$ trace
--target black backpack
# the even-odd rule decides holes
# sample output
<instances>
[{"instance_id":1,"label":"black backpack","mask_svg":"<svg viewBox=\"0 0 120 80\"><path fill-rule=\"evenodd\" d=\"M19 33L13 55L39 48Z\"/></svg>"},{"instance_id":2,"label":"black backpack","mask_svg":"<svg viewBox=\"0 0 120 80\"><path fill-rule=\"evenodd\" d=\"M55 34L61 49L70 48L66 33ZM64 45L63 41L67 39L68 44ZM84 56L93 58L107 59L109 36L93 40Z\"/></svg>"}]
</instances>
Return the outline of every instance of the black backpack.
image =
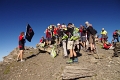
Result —
<instances>
[{"instance_id":1,"label":"black backpack","mask_svg":"<svg viewBox=\"0 0 120 80\"><path fill-rule=\"evenodd\" d=\"M95 29L91 26L88 27L91 27L90 33L93 35L96 35L97 34L97 30Z\"/></svg>"},{"instance_id":2,"label":"black backpack","mask_svg":"<svg viewBox=\"0 0 120 80\"><path fill-rule=\"evenodd\" d=\"M93 35L96 35L97 34L97 30L93 28Z\"/></svg>"}]
</instances>

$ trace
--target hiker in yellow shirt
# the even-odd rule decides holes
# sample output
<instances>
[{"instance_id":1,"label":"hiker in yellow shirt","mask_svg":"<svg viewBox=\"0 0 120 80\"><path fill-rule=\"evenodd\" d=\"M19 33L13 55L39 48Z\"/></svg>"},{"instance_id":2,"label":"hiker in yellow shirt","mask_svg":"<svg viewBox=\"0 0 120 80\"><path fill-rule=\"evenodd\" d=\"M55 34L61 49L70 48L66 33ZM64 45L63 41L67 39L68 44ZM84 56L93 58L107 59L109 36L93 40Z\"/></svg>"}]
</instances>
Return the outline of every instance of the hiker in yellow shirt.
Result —
<instances>
[{"instance_id":1,"label":"hiker in yellow shirt","mask_svg":"<svg viewBox=\"0 0 120 80\"><path fill-rule=\"evenodd\" d=\"M102 27L101 35L102 43L105 43L107 40L108 36L107 35L107 31L103 28Z\"/></svg>"}]
</instances>

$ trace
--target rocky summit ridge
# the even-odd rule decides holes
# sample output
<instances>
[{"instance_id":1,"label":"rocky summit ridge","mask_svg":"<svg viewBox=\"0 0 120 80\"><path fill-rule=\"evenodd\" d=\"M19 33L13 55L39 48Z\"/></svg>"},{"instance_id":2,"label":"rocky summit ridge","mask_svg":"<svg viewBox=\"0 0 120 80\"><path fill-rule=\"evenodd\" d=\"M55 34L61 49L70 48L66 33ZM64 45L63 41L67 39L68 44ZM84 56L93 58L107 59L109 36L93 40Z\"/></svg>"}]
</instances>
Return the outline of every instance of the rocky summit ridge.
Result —
<instances>
[{"instance_id":1,"label":"rocky summit ridge","mask_svg":"<svg viewBox=\"0 0 120 80\"><path fill-rule=\"evenodd\" d=\"M78 59L79 63L67 64L66 65L66 61L70 58L63 58L63 51L62 47L59 47L59 51L60 51L58 55L54 58L52 58L50 54L49 55L47 51L40 50L36 48L30 47L25 47L24 58L27 60L24 62L16 62L16 58L19 51L18 52L18 48L15 48L12 52L11 50L10 54L4 57L2 62L0 64L0 80L62 80L66 78L65 76L69 73L65 73L66 69L67 71L68 66L76 68L75 73L73 74L72 72L72 77L76 76L77 77L70 80L120 80L120 57L112 57L113 53L114 53L113 50L107 50L101 49L100 45L98 43L97 45L98 53L99 55L99 59L97 54L92 55L88 55L88 52L84 52L82 49L78 55ZM91 69L91 71L94 71L94 75L91 76L86 76L83 74L84 75L81 74L84 73L85 71L84 72L83 69ZM85 76L83 77L81 77L78 75L80 75ZM69 80L71 79L67 79L65 80ZM85 73L86 74L88 75L88 73ZM75 75L76 73L78 76ZM79 70L77 68L80 68ZM80 70L82 68L82 71Z\"/></svg>"}]
</instances>

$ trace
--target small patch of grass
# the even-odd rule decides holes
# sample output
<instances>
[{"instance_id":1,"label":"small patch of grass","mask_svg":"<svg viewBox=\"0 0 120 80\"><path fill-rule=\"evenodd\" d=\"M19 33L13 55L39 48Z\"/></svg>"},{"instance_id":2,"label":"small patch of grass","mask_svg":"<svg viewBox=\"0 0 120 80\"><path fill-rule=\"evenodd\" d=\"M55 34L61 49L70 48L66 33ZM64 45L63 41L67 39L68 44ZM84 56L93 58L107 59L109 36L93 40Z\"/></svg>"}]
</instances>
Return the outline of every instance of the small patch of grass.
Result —
<instances>
[{"instance_id":1,"label":"small patch of grass","mask_svg":"<svg viewBox=\"0 0 120 80\"><path fill-rule=\"evenodd\" d=\"M4 74L8 74L10 71L10 66L7 66L4 72Z\"/></svg>"},{"instance_id":2,"label":"small patch of grass","mask_svg":"<svg viewBox=\"0 0 120 80\"><path fill-rule=\"evenodd\" d=\"M33 52L28 52L31 54L33 54Z\"/></svg>"},{"instance_id":3,"label":"small patch of grass","mask_svg":"<svg viewBox=\"0 0 120 80\"><path fill-rule=\"evenodd\" d=\"M5 69L3 73L4 74L8 74L10 72L10 68L15 66L11 63L11 64L8 65Z\"/></svg>"}]
</instances>

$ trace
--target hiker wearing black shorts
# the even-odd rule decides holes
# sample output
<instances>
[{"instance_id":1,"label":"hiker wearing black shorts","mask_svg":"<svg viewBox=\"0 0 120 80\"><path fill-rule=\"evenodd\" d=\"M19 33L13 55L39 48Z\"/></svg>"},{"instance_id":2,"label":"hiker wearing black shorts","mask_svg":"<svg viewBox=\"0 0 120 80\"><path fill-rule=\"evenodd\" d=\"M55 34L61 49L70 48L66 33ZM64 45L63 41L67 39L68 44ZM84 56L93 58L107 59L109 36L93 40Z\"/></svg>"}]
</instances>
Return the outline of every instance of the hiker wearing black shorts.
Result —
<instances>
[{"instance_id":1,"label":"hiker wearing black shorts","mask_svg":"<svg viewBox=\"0 0 120 80\"><path fill-rule=\"evenodd\" d=\"M17 57L17 61L18 61L20 57L21 62L24 61L23 58L23 53L25 49L24 45L25 47L25 45L24 32L21 32L19 38L19 53Z\"/></svg>"}]
</instances>

